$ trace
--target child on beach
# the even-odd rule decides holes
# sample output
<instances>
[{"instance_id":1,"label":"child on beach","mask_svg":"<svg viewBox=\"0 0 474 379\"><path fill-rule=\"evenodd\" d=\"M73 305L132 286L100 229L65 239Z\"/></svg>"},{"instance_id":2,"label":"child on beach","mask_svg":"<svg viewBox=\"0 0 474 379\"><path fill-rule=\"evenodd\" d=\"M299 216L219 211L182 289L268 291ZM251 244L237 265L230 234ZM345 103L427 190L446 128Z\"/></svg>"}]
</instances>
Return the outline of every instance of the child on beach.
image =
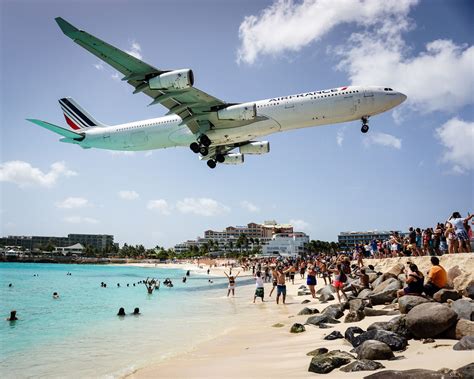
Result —
<instances>
[{"instance_id":1,"label":"child on beach","mask_svg":"<svg viewBox=\"0 0 474 379\"><path fill-rule=\"evenodd\" d=\"M257 297L260 297L263 303L264 301L264 282L261 273L261 271L258 271L256 274L255 278L256 282L256 289L254 297L253 303L255 303Z\"/></svg>"},{"instance_id":2,"label":"child on beach","mask_svg":"<svg viewBox=\"0 0 474 379\"><path fill-rule=\"evenodd\" d=\"M229 296L232 291L232 296L235 296L235 280L238 276L240 274L240 270L235 276L231 275L230 276L225 272L224 273L228 279L229 281L227 297L229 297ZM231 274L231 270L230 273Z\"/></svg>"},{"instance_id":3,"label":"child on beach","mask_svg":"<svg viewBox=\"0 0 474 379\"><path fill-rule=\"evenodd\" d=\"M345 298L347 302L348 300L347 296L343 290L344 285L347 281L347 277L344 271L341 263L338 263L335 270L330 270L336 274L336 277L334 281L333 285L335 288L339 303L341 303L341 300L340 291Z\"/></svg>"}]
</instances>

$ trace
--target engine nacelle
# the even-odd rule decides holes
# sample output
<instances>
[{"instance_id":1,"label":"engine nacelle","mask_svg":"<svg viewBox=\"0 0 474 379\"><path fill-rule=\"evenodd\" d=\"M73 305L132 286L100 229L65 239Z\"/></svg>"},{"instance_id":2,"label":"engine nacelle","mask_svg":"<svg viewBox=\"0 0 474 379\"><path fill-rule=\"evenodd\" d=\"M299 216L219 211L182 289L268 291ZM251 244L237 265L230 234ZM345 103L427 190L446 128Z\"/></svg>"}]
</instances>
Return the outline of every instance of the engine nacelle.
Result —
<instances>
[{"instance_id":1,"label":"engine nacelle","mask_svg":"<svg viewBox=\"0 0 474 379\"><path fill-rule=\"evenodd\" d=\"M234 153L226 155L225 154L225 159L223 163L224 164L232 164L237 165L235 164L240 164L244 163L244 155L239 153Z\"/></svg>"},{"instance_id":2,"label":"engine nacelle","mask_svg":"<svg viewBox=\"0 0 474 379\"><path fill-rule=\"evenodd\" d=\"M219 119L224 120L254 120L257 116L256 103L245 103L243 104L233 105L217 111L217 115Z\"/></svg>"},{"instance_id":3,"label":"engine nacelle","mask_svg":"<svg viewBox=\"0 0 474 379\"><path fill-rule=\"evenodd\" d=\"M148 82L150 89L155 90L179 90L189 88L193 86L194 82L194 77L192 69L181 69L164 73L158 76L151 78Z\"/></svg>"},{"instance_id":4,"label":"engine nacelle","mask_svg":"<svg viewBox=\"0 0 474 379\"><path fill-rule=\"evenodd\" d=\"M270 151L270 147L269 142L265 141L261 141L256 142L251 142L248 144L239 147L239 150L241 154L265 154L269 152Z\"/></svg>"}]
</instances>

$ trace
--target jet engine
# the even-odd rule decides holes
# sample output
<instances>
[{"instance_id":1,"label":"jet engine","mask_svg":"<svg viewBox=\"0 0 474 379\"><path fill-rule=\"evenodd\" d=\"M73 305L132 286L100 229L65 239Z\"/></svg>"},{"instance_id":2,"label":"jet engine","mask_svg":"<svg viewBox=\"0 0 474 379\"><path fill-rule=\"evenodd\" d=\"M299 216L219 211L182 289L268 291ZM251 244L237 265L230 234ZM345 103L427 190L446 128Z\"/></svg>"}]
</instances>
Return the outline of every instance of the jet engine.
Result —
<instances>
[{"instance_id":1,"label":"jet engine","mask_svg":"<svg viewBox=\"0 0 474 379\"><path fill-rule=\"evenodd\" d=\"M188 88L192 87L194 83L194 78L192 69L182 69L164 73L158 76L151 78L148 83L151 90L179 90Z\"/></svg>"},{"instance_id":2,"label":"jet engine","mask_svg":"<svg viewBox=\"0 0 474 379\"><path fill-rule=\"evenodd\" d=\"M255 142L251 142L245 145L239 147L239 150L241 154L265 154L269 152L270 151L270 147L269 142L265 141L259 141Z\"/></svg>"},{"instance_id":3,"label":"jet engine","mask_svg":"<svg viewBox=\"0 0 474 379\"><path fill-rule=\"evenodd\" d=\"M245 103L243 104L233 105L217 111L217 115L219 119L224 120L253 120L257 117L256 104L254 103Z\"/></svg>"},{"instance_id":4,"label":"jet engine","mask_svg":"<svg viewBox=\"0 0 474 379\"><path fill-rule=\"evenodd\" d=\"M244 155L239 153L231 153L233 154L228 154L223 158L225 158L224 162L221 163L225 164L231 164L235 165L244 163Z\"/></svg>"}]
</instances>

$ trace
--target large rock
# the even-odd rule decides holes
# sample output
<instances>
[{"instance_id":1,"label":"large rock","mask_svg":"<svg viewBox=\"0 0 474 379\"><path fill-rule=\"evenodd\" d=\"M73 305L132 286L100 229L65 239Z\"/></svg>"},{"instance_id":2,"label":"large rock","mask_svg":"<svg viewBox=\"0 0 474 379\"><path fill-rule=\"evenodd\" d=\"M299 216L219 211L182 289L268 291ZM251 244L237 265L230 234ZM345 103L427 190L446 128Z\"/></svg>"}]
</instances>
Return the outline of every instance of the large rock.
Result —
<instances>
[{"instance_id":1,"label":"large rock","mask_svg":"<svg viewBox=\"0 0 474 379\"><path fill-rule=\"evenodd\" d=\"M328 352L328 349L326 348L318 348L316 349L311 351L306 354L308 356L316 356L324 354Z\"/></svg>"},{"instance_id":2,"label":"large rock","mask_svg":"<svg viewBox=\"0 0 474 379\"><path fill-rule=\"evenodd\" d=\"M397 278L389 278L380 284L376 287L374 287L373 293L376 294L390 290L397 290L401 288L402 286L400 282Z\"/></svg>"},{"instance_id":3,"label":"large rock","mask_svg":"<svg viewBox=\"0 0 474 379\"><path fill-rule=\"evenodd\" d=\"M366 268L366 272L369 277L369 283L373 283L378 277L377 273L373 272L369 273L367 273L367 269Z\"/></svg>"},{"instance_id":4,"label":"large rock","mask_svg":"<svg viewBox=\"0 0 474 379\"><path fill-rule=\"evenodd\" d=\"M339 371L346 372L367 371L372 371L377 370L382 368L386 368L381 363L365 359L361 359L363 360L357 360L339 369L341 370Z\"/></svg>"},{"instance_id":5,"label":"large rock","mask_svg":"<svg viewBox=\"0 0 474 379\"><path fill-rule=\"evenodd\" d=\"M367 299L373 292L372 290L368 289L364 289L360 291L357 296L358 299Z\"/></svg>"},{"instance_id":6,"label":"large rock","mask_svg":"<svg viewBox=\"0 0 474 379\"><path fill-rule=\"evenodd\" d=\"M398 277L404 270L404 265L400 263L398 263L391 267L388 271L383 274L384 280L386 280L389 278L398 278Z\"/></svg>"},{"instance_id":7,"label":"large rock","mask_svg":"<svg viewBox=\"0 0 474 379\"><path fill-rule=\"evenodd\" d=\"M353 338L352 345L355 347L357 347L367 340L375 340L383 342L389 346L392 351L399 351L405 349L407 345L407 339L393 332L389 331L382 330L372 329L357 336Z\"/></svg>"},{"instance_id":8,"label":"large rock","mask_svg":"<svg viewBox=\"0 0 474 379\"><path fill-rule=\"evenodd\" d=\"M453 279L453 286L455 290L460 291L464 291L470 287L474 290L473 285L474 287L474 273L470 272L463 272L462 274ZM470 297L465 292L464 295Z\"/></svg>"},{"instance_id":9,"label":"large rock","mask_svg":"<svg viewBox=\"0 0 474 379\"><path fill-rule=\"evenodd\" d=\"M457 314L460 319L464 319L472 321L474 321L474 303L470 301L462 299L459 299L451 303L451 309L453 309Z\"/></svg>"},{"instance_id":10,"label":"large rock","mask_svg":"<svg viewBox=\"0 0 474 379\"><path fill-rule=\"evenodd\" d=\"M363 310L364 315L368 317L374 316L393 315L397 315L401 313L397 310L391 310L375 309L367 307Z\"/></svg>"},{"instance_id":11,"label":"large rock","mask_svg":"<svg viewBox=\"0 0 474 379\"><path fill-rule=\"evenodd\" d=\"M472 299L474 299L474 282L472 282L464 289L463 290L463 295Z\"/></svg>"},{"instance_id":12,"label":"large rock","mask_svg":"<svg viewBox=\"0 0 474 379\"><path fill-rule=\"evenodd\" d=\"M321 313L322 314L327 315L335 319L337 319L341 318L344 314L342 310L342 305L338 304L334 304L326 307Z\"/></svg>"},{"instance_id":13,"label":"large rock","mask_svg":"<svg viewBox=\"0 0 474 379\"><path fill-rule=\"evenodd\" d=\"M456 343L453 347L454 350L474 350L474 336L464 336L460 341Z\"/></svg>"},{"instance_id":14,"label":"large rock","mask_svg":"<svg viewBox=\"0 0 474 379\"><path fill-rule=\"evenodd\" d=\"M452 287L454 283L453 283L455 278L462 274L462 270L460 269L458 265L452 267L447 270L448 284L451 288Z\"/></svg>"},{"instance_id":15,"label":"large rock","mask_svg":"<svg viewBox=\"0 0 474 379\"><path fill-rule=\"evenodd\" d=\"M390 331L395 333L403 337L408 340L412 338L413 336L406 326L406 316L404 315L395 317L387 322L376 322L370 325L366 330L381 330Z\"/></svg>"},{"instance_id":16,"label":"large rock","mask_svg":"<svg viewBox=\"0 0 474 379\"><path fill-rule=\"evenodd\" d=\"M371 284L372 284L372 288L376 288L379 285L388 278L383 277L383 275L379 275Z\"/></svg>"},{"instance_id":17,"label":"large rock","mask_svg":"<svg viewBox=\"0 0 474 379\"><path fill-rule=\"evenodd\" d=\"M415 307L409 311L406 317L406 324L409 331L415 336L421 338L432 338L442 333L456 323L457 319L457 314L452 309L445 305L437 303L424 303Z\"/></svg>"},{"instance_id":18,"label":"large rock","mask_svg":"<svg viewBox=\"0 0 474 379\"><path fill-rule=\"evenodd\" d=\"M311 295L311 292L307 290L299 290L297 294L297 296L302 296Z\"/></svg>"},{"instance_id":19,"label":"large rock","mask_svg":"<svg viewBox=\"0 0 474 379\"><path fill-rule=\"evenodd\" d=\"M333 292L334 294L335 292L334 288L333 286L329 284L319 290L318 291L319 295L319 300L322 302L331 301L329 300L334 300Z\"/></svg>"},{"instance_id":20,"label":"large rock","mask_svg":"<svg viewBox=\"0 0 474 379\"><path fill-rule=\"evenodd\" d=\"M372 305L380 305L388 303L391 303L396 297L397 289L390 289L385 291L377 293L372 294L368 297Z\"/></svg>"},{"instance_id":21,"label":"large rock","mask_svg":"<svg viewBox=\"0 0 474 379\"><path fill-rule=\"evenodd\" d=\"M454 301L459 299L462 297L457 291L449 289L441 289L433 295L433 299L438 302L443 303L447 302L448 298L449 299Z\"/></svg>"},{"instance_id":22,"label":"large rock","mask_svg":"<svg viewBox=\"0 0 474 379\"><path fill-rule=\"evenodd\" d=\"M396 370L384 370L364 377L364 379L446 379L449 377L445 374L437 371L424 369L411 369L409 370L400 371Z\"/></svg>"},{"instance_id":23,"label":"large rock","mask_svg":"<svg viewBox=\"0 0 474 379\"><path fill-rule=\"evenodd\" d=\"M323 314L318 314L320 315L313 316L308 318L306 322L306 324L317 325L329 323L334 324L339 323L341 322L327 315Z\"/></svg>"},{"instance_id":24,"label":"large rock","mask_svg":"<svg viewBox=\"0 0 474 379\"><path fill-rule=\"evenodd\" d=\"M331 340L340 339L344 338L342 334L338 331L333 331L328 335L323 338L325 340Z\"/></svg>"},{"instance_id":25,"label":"large rock","mask_svg":"<svg viewBox=\"0 0 474 379\"><path fill-rule=\"evenodd\" d=\"M313 357L309 366L308 371L321 374L325 374L330 372L337 368L338 368L351 362L355 357L348 353L339 350L335 350L324 354Z\"/></svg>"},{"instance_id":26,"label":"large rock","mask_svg":"<svg viewBox=\"0 0 474 379\"><path fill-rule=\"evenodd\" d=\"M406 295L401 297L398 300L399 305L399 309L402 314L406 314L412 309L416 306L420 304L429 302L431 301L421 296L411 295Z\"/></svg>"},{"instance_id":27,"label":"large rock","mask_svg":"<svg viewBox=\"0 0 474 379\"><path fill-rule=\"evenodd\" d=\"M363 300L359 299L353 299L348 301L349 310L352 312L358 312L363 311L363 310L365 307Z\"/></svg>"},{"instance_id":28,"label":"large rock","mask_svg":"<svg viewBox=\"0 0 474 379\"><path fill-rule=\"evenodd\" d=\"M455 338L457 339L461 339L466 336L474 336L474 322L469 320L461 319L457 322L455 329Z\"/></svg>"},{"instance_id":29,"label":"large rock","mask_svg":"<svg viewBox=\"0 0 474 379\"><path fill-rule=\"evenodd\" d=\"M394 355L390 347L385 343L380 341L374 340L365 340L357 349L357 359L382 360L386 360L394 358Z\"/></svg>"},{"instance_id":30,"label":"large rock","mask_svg":"<svg viewBox=\"0 0 474 379\"><path fill-rule=\"evenodd\" d=\"M344 334L344 338L347 340L354 346L354 341L355 341L357 337L356 335L360 335L360 334L364 333L364 330L359 327L355 326L353 327L351 327L347 328Z\"/></svg>"},{"instance_id":31,"label":"large rock","mask_svg":"<svg viewBox=\"0 0 474 379\"><path fill-rule=\"evenodd\" d=\"M296 324L293 324L290 330L290 333L301 333L305 331L305 329L304 325L298 323L294 323Z\"/></svg>"},{"instance_id":32,"label":"large rock","mask_svg":"<svg viewBox=\"0 0 474 379\"><path fill-rule=\"evenodd\" d=\"M458 374L463 378L467 379L470 378L474 378L474 363L470 363L470 364L463 366L457 369L456 372Z\"/></svg>"},{"instance_id":33,"label":"large rock","mask_svg":"<svg viewBox=\"0 0 474 379\"><path fill-rule=\"evenodd\" d=\"M299 315L310 315L314 313L318 313L319 311L315 310L318 312L314 312L314 310L306 307L302 309L298 314Z\"/></svg>"},{"instance_id":34,"label":"large rock","mask_svg":"<svg viewBox=\"0 0 474 379\"><path fill-rule=\"evenodd\" d=\"M358 322L365 318L364 312L362 311L350 311L346 316L344 320L344 323Z\"/></svg>"}]
</instances>

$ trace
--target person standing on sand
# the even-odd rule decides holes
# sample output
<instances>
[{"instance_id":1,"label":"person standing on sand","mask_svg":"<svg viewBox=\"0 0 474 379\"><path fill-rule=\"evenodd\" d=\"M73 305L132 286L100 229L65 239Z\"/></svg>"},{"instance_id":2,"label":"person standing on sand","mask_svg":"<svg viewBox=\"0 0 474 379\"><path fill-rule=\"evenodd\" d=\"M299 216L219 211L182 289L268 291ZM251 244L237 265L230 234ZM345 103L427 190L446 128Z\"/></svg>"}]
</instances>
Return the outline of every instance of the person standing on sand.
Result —
<instances>
[{"instance_id":1,"label":"person standing on sand","mask_svg":"<svg viewBox=\"0 0 474 379\"><path fill-rule=\"evenodd\" d=\"M260 297L263 303L264 301L264 282L263 280L261 271L257 271L255 278L256 280L256 289L254 297L253 303L255 303L257 297Z\"/></svg>"},{"instance_id":2,"label":"person standing on sand","mask_svg":"<svg viewBox=\"0 0 474 379\"><path fill-rule=\"evenodd\" d=\"M238 276L240 274L240 270L235 276L231 275L231 270L230 272L230 277L225 271L224 273L228 279L229 281L227 297L229 297L229 296L232 291L232 296L235 296L235 280Z\"/></svg>"},{"instance_id":3,"label":"person standing on sand","mask_svg":"<svg viewBox=\"0 0 474 379\"><path fill-rule=\"evenodd\" d=\"M278 267L276 271L277 287L277 292L276 303L279 304L279 299L281 294L282 296L282 300L283 304L285 304L286 298L286 290L285 275L290 272L290 271L292 267L291 267L286 270L284 270L280 267Z\"/></svg>"},{"instance_id":4,"label":"person standing on sand","mask_svg":"<svg viewBox=\"0 0 474 379\"><path fill-rule=\"evenodd\" d=\"M453 227L458 241L459 241L458 250L461 253L465 252L466 253L470 253L470 241L468 233L466 229L465 225L469 226L468 223L474 215L469 215L468 212L468 217L462 218L459 212L454 212L451 217L448 221L450 222Z\"/></svg>"},{"instance_id":5,"label":"person standing on sand","mask_svg":"<svg viewBox=\"0 0 474 379\"><path fill-rule=\"evenodd\" d=\"M295 273L296 275L297 269L295 264L294 264L290 266L289 273L289 278L291 281L294 286Z\"/></svg>"},{"instance_id":6,"label":"person standing on sand","mask_svg":"<svg viewBox=\"0 0 474 379\"><path fill-rule=\"evenodd\" d=\"M308 268L307 277L307 281L306 281L311 293L312 297L312 298L316 298L315 287L317 283L316 278L316 272L313 265L309 265Z\"/></svg>"},{"instance_id":7,"label":"person standing on sand","mask_svg":"<svg viewBox=\"0 0 474 379\"><path fill-rule=\"evenodd\" d=\"M332 270L336 275L333 285L335 288L339 303L341 303L341 300L340 291L345 298L347 302L348 300L347 296L343 290L344 286L347 281L347 275L345 274L341 263L338 263L335 270Z\"/></svg>"},{"instance_id":8,"label":"person standing on sand","mask_svg":"<svg viewBox=\"0 0 474 379\"><path fill-rule=\"evenodd\" d=\"M277 271L275 267L273 270L272 268L272 289L269 295L270 298L272 295L272 294L277 286Z\"/></svg>"}]
</instances>

